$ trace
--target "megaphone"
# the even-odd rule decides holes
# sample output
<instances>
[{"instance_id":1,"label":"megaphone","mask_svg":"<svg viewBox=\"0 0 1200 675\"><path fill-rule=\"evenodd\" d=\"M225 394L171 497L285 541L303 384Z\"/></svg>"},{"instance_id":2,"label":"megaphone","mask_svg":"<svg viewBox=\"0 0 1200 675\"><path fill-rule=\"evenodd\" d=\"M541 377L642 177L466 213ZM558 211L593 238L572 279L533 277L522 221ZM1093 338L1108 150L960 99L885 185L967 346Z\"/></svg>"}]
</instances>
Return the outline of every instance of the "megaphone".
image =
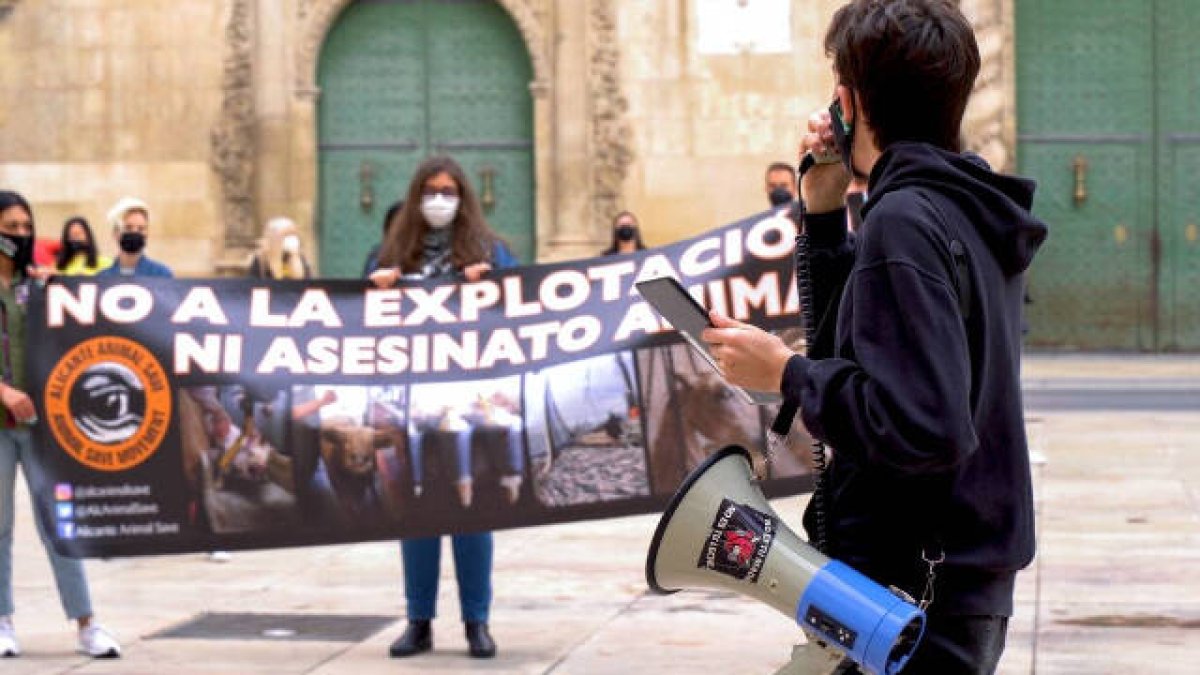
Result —
<instances>
[{"instance_id":1,"label":"megaphone","mask_svg":"<svg viewBox=\"0 0 1200 675\"><path fill-rule=\"evenodd\" d=\"M811 639L840 652L874 675L894 675L908 662L923 633L926 619L922 610L862 574L807 545L779 519L754 481L749 453L741 447L729 446L711 456L690 474L672 498L655 531L646 563L646 578L651 589L662 594L695 587L725 589L753 597L795 620Z\"/></svg>"}]
</instances>

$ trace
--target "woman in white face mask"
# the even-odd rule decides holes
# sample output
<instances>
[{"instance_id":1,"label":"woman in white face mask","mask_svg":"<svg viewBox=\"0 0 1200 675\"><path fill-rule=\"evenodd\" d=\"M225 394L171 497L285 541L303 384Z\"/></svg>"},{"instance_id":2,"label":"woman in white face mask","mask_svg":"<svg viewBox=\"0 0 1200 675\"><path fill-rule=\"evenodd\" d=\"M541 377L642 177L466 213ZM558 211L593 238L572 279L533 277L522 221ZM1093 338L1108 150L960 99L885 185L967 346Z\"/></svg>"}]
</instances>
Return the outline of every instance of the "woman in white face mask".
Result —
<instances>
[{"instance_id":1,"label":"woman in white face mask","mask_svg":"<svg viewBox=\"0 0 1200 675\"><path fill-rule=\"evenodd\" d=\"M490 270L516 265L517 261L503 241L487 224L479 203L460 165L450 157L441 156L428 158L418 167L408 189L403 208L394 226L390 228L380 250L377 268L367 274L377 287L390 287L402 276L425 278L458 275L468 281L476 281Z\"/></svg>"},{"instance_id":2,"label":"woman in white face mask","mask_svg":"<svg viewBox=\"0 0 1200 675\"><path fill-rule=\"evenodd\" d=\"M248 276L258 278L285 279L307 279L312 277L310 265L303 254L301 242L295 223L290 219L283 217L276 217L267 222L257 250L249 265Z\"/></svg>"},{"instance_id":3,"label":"woman in white face mask","mask_svg":"<svg viewBox=\"0 0 1200 675\"><path fill-rule=\"evenodd\" d=\"M369 272L369 278L377 287L393 287L400 278L454 277L475 282L491 271L518 264L502 239L489 228L475 195L460 165L449 157L433 157L424 161L416 170L399 216L389 228L379 254L377 268ZM496 647L488 628L492 589L493 540L490 532L454 535L452 539L462 616L470 657L489 658L496 654ZM390 647L390 656L399 658L412 656L433 649L431 621L436 611L441 537L408 539L401 541L408 625ZM464 419L455 429L456 493L462 508L469 509L473 503L473 478L470 459L471 427ZM440 420L436 417L409 420L409 444L415 487L426 491L419 476L424 441L433 429L445 429L449 415ZM522 457L509 457L514 466L519 467Z\"/></svg>"}]
</instances>

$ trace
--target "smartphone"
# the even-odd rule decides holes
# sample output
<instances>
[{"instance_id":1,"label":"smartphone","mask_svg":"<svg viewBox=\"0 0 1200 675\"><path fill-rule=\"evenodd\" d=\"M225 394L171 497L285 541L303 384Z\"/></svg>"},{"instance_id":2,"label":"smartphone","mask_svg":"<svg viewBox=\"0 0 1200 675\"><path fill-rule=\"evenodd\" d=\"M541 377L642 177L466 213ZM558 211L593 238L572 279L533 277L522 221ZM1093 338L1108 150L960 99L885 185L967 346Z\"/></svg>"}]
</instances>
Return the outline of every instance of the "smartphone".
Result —
<instances>
[{"instance_id":1,"label":"smartphone","mask_svg":"<svg viewBox=\"0 0 1200 675\"><path fill-rule=\"evenodd\" d=\"M719 375L720 370L706 344L701 338L702 330L713 326L706 309L698 303L676 279L669 277L663 277L639 282L635 285L640 294L660 313ZM783 400L781 394L775 393L751 391L726 383L747 404L767 405L777 403Z\"/></svg>"},{"instance_id":2,"label":"smartphone","mask_svg":"<svg viewBox=\"0 0 1200 675\"><path fill-rule=\"evenodd\" d=\"M846 123L844 113L840 104L840 99L835 99L829 107L829 111L831 119L831 126L835 141L835 155L840 158L840 149L846 145L846 139L851 129L850 125Z\"/></svg>"},{"instance_id":3,"label":"smartphone","mask_svg":"<svg viewBox=\"0 0 1200 675\"><path fill-rule=\"evenodd\" d=\"M842 161L840 150L844 142L848 129L839 100L835 99L828 108L831 119L831 126L835 140L834 147L825 153L815 154L811 152L806 153L798 169L798 175L802 176L815 165L837 163Z\"/></svg>"}]
</instances>

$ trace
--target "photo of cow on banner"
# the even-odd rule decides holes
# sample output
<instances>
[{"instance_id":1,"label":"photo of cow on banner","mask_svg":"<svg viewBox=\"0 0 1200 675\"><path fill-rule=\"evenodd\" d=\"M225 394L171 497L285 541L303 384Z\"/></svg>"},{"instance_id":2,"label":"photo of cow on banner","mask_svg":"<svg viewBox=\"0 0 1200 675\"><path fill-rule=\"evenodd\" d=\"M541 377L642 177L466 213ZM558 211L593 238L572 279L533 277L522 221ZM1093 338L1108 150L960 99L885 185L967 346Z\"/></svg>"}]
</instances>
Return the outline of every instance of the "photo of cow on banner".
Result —
<instances>
[{"instance_id":1,"label":"photo of cow on banner","mask_svg":"<svg viewBox=\"0 0 1200 675\"><path fill-rule=\"evenodd\" d=\"M649 438L650 477L654 495L670 495L693 469L714 452L730 445L762 449L766 444L765 432L778 410L778 406L751 405L735 395L733 389L686 344L638 351ZM810 449L812 440L800 425L794 425L788 436L787 452L778 454L764 469L769 479L793 478L810 474L812 459ZM802 345L804 337L794 330L780 332L789 343Z\"/></svg>"},{"instance_id":2,"label":"photo of cow on banner","mask_svg":"<svg viewBox=\"0 0 1200 675\"><path fill-rule=\"evenodd\" d=\"M688 472L716 450L731 443L761 449L774 407L744 404L633 288L639 280L672 276L707 306L775 331L795 324L800 307L789 260L796 229L786 218L753 217L684 242L621 256L499 270L471 283L461 279L402 280L391 288L373 288L358 280L144 279L66 279L31 298L31 341L41 347L29 363L31 381L46 382L40 403L47 413L34 429L46 450L39 510L61 551L74 556L134 555L306 545L490 530L658 511ZM770 495L792 494L809 489L808 437L794 432L789 449L771 462L763 487Z\"/></svg>"}]
</instances>

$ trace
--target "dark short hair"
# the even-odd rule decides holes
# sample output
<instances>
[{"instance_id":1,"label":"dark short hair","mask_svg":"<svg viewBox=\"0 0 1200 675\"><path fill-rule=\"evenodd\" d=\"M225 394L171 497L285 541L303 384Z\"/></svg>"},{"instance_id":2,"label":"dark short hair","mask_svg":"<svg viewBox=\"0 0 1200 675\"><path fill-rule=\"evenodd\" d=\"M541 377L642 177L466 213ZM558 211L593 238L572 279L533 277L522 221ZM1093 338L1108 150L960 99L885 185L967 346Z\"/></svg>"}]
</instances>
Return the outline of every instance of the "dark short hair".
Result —
<instances>
[{"instance_id":1,"label":"dark short hair","mask_svg":"<svg viewBox=\"0 0 1200 675\"><path fill-rule=\"evenodd\" d=\"M768 167L764 175L765 177L769 178L770 174L779 171L783 171L788 173L795 179L795 168L790 164L783 162L773 162Z\"/></svg>"},{"instance_id":2,"label":"dark short hair","mask_svg":"<svg viewBox=\"0 0 1200 675\"><path fill-rule=\"evenodd\" d=\"M396 220L403 209L405 201L402 199L396 201L390 206L386 212L382 222L382 234L385 239L394 220Z\"/></svg>"},{"instance_id":3,"label":"dark short hair","mask_svg":"<svg viewBox=\"0 0 1200 675\"><path fill-rule=\"evenodd\" d=\"M20 207L30 218L32 224L34 222L33 235L36 240L36 225L34 218L33 211L29 203L21 194L14 191L4 190L0 190L0 213L13 207Z\"/></svg>"},{"instance_id":4,"label":"dark short hair","mask_svg":"<svg viewBox=\"0 0 1200 675\"><path fill-rule=\"evenodd\" d=\"M853 0L835 12L825 38L825 52L831 58L839 83L857 92L863 111L875 133L880 150L898 141L919 141L956 151L961 148L960 133L962 118L980 66L980 55L971 24L951 0Z\"/></svg>"}]
</instances>

